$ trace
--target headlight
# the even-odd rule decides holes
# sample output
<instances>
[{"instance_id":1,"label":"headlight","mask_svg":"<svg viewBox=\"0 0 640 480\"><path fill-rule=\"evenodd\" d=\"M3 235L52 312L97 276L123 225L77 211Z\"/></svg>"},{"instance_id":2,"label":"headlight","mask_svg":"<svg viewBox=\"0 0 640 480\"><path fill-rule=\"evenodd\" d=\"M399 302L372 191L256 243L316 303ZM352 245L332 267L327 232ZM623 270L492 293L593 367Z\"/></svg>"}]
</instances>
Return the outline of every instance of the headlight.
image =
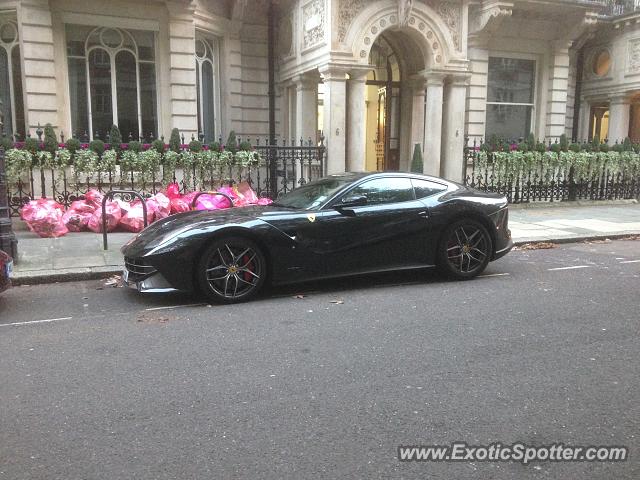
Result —
<instances>
[{"instance_id":1,"label":"headlight","mask_svg":"<svg viewBox=\"0 0 640 480\"><path fill-rule=\"evenodd\" d=\"M193 227L189 225L179 229L170 231L161 236L158 237L150 242L147 247L153 249L148 253L152 253L161 247L165 247L173 241L179 236L186 231L190 230Z\"/></svg>"}]
</instances>

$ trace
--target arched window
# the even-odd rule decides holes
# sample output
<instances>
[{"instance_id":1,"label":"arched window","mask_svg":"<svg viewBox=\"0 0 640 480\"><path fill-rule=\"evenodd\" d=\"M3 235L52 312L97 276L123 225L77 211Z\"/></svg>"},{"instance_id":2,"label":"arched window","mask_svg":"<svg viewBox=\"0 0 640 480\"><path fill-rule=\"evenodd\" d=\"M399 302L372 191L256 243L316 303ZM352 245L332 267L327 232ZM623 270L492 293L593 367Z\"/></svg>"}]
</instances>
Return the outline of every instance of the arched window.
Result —
<instances>
[{"instance_id":1,"label":"arched window","mask_svg":"<svg viewBox=\"0 0 640 480\"><path fill-rule=\"evenodd\" d=\"M198 35L196 39L195 49L196 71L198 102L198 129L199 133L203 134L205 142L211 142L216 140L216 134L220 134L220 129L217 123L219 116L219 107L218 58L217 41Z\"/></svg>"},{"instance_id":2,"label":"arched window","mask_svg":"<svg viewBox=\"0 0 640 480\"><path fill-rule=\"evenodd\" d=\"M13 21L0 19L0 97L2 101L2 112L4 116L4 133L10 136L15 135L17 139L24 139L25 133L25 123L21 71L20 54L17 24Z\"/></svg>"},{"instance_id":3,"label":"arched window","mask_svg":"<svg viewBox=\"0 0 640 480\"><path fill-rule=\"evenodd\" d=\"M155 40L153 32L100 27L100 28L66 25L72 129L76 135L81 136L86 133L92 138L99 136L103 138L113 124L117 124L124 139L129 137L133 139L153 137L157 136L157 115L155 57Z\"/></svg>"}]
</instances>

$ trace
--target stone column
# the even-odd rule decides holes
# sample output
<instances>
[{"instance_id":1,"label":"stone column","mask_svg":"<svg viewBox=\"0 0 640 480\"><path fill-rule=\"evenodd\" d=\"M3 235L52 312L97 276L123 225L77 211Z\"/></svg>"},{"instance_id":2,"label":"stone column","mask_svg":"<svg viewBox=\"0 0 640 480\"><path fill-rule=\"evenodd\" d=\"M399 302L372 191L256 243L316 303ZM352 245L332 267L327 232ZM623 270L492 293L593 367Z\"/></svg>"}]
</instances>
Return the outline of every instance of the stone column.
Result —
<instances>
[{"instance_id":1,"label":"stone column","mask_svg":"<svg viewBox=\"0 0 640 480\"><path fill-rule=\"evenodd\" d=\"M298 75L292 79L295 84L296 89L295 110L295 136L292 137L298 142L301 138L305 143L310 139L316 144L317 126L317 91L318 79L309 75Z\"/></svg>"},{"instance_id":2,"label":"stone column","mask_svg":"<svg viewBox=\"0 0 640 480\"><path fill-rule=\"evenodd\" d=\"M619 96L611 98L609 110L609 131L608 138L610 144L615 144L616 141L621 142L628 136L629 132L630 110L630 98L624 94Z\"/></svg>"},{"instance_id":3,"label":"stone column","mask_svg":"<svg viewBox=\"0 0 640 480\"><path fill-rule=\"evenodd\" d=\"M424 173L431 175L440 176L443 115L443 103L444 77L438 74L429 76L426 80L426 109L424 119L424 143L423 147L424 167Z\"/></svg>"},{"instance_id":4,"label":"stone column","mask_svg":"<svg viewBox=\"0 0 640 480\"><path fill-rule=\"evenodd\" d=\"M578 131L576 137L578 141L588 141L590 134L589 130L590 122L591 110L591 106L589 102L583 100L580 105L579 120Z\"/></svg>"},{"instance_id":5,"label":"stone column","mask_svg":"<svg viewBox=\"0 0 640 480\"><path fill-rule=\"evenodd\" d=\"M58 114L59 100L57 93L58 89L55 64L52 16L48 0L23 0L19 5L17 18L19 26L21 55L23 59L22 68L22 73L24 80L24 92L25 116L27 131L31 131L33 137L38 125L45 126L48 122L57 129L61 124Z\"/></svg>"},{"instance_id":6,"label":"stone column","mask_svg":"<svg viewBox=\"0 0 640 480\"><path fill-rule=\"evenodd\" d=\"M329 174L345 172L346 168L345 156L346 152L346 75L347 71L343 68L330 65L326 65L319 68L325 86L324 93L324 123L323 127L327 152L326 173Z\"/></svg>"},{"instance_id":7,"label":"stone column","mask_svg":"<svg viewBox=\"0 0 640 480\"><path fill-rule=\"evenodd\" d=\"M425 105L426 83L424 78L416 78L411 81L412 93L411 133L411 155L413 152L413 147L417 142L424 150L425 124Z\"/></svg>"},{"instance_id":8,"label":"stone column","mask_svg":"<svg viewBox=\"0 0 640 480\"><path fill-rule=\"evenodd\" d=\"M469 76L459 76L452 79L448 84L446 89L444 118L443 119L443 127L442 164L441 175L446 179L459 182L462 181L465 173L464 154L464 141L465 107Z\"/></svg>"},{"instance_id":9,"label":"stone column","mask_svg":"<svg viewBox=\"0 0 640 480\"><path fill-rule=\"evenodd\" d=\"M566 132L567 102L567 97L569 78L569 66L570 58L567 44L556 45L550 59L550 80L549 82L546 118L546 128L545 133L547 138L557 139Z\"/></svg>"},{"instance_id":10,"label":"stone column","mask_svg":"<svg viewBox=\"0 0 640 480\"><path fill-rule=\"evenodd\" d=\"M594 139L597 134L598 136L600 141L602 142L606 140L606 138L600 138L600 134L602 129L602 121L605 113L606 113L604 109L595 109L594 131L597 132L593 135ZM608 134L607 132L607 136L608 138Z\"/></svg>"},{"instance_id":11,"label":"stone column","mask_svg":"<svg viewBox=\"0 0 640 480\"><path fill-rule=\"evenodd\" d=\"M198 112L196 78L195 45L195 27L193 13L193 7L189 7L180 2L172 1L166 3L169 11L169 21L170 91L171 95L170 102L171 128L178 128L185 138L198 137ZM165 131L164 134L167 139L170 132Z\"/></svg>"},{"instance_id":12,"label":"stone column","mask_svg":"<svg viewBox=\"0 0 640 480\"><path fill-rule=\"evenodd\" d=\"M347 97L348 101L347 120L347 144L346 167L348 171L362 172L366 170L366 107L365 100L366 76L369 70L364 71L354 71L350 72L350 78L347 82Z\"/></svg>"}]
</instances>

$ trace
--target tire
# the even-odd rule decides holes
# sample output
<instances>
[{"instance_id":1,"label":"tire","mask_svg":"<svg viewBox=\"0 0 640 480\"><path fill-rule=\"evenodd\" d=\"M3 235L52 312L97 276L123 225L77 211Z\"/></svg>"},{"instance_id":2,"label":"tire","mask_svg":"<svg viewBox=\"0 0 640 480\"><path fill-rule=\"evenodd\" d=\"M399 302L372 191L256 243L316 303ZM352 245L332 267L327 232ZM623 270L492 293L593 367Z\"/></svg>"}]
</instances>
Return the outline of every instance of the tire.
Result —
<instances>
[{"instance_id":1,"label":"tire","mask_svg":"<svg viewBox=\"0 0 640 480\"><path fill-rule=\"evenodd\" d=\"M227 236L216 240L205 250L196 267L197 283L202 293L211 301L215 303L231 304L248 301L258 293L264 284L267 273L267 263L264 255L258 245L250 239L240 236Z\"/></svg>"},{"instance_id":2,"label":"tire","mask_svg":"<svg viewBox=\"0 0 640 480\"><path fill-rule=\"evenodd\" d=\"M492 240L486 228L480 223L471 219L462 219L448 226L443 232L438 246L437 259L437 265L440 272L449 278L457 280L471 279L482 273L490 261L493 251Z\"/></svg>"}]
</instances>

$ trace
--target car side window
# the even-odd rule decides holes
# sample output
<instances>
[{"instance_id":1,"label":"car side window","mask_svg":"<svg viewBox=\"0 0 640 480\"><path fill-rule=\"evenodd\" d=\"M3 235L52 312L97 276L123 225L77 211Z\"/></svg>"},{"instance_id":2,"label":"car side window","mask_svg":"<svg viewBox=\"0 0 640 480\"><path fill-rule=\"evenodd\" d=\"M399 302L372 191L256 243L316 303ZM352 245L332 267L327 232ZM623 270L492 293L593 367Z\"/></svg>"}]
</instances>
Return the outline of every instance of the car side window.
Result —
<instances>
[{"instance_id":1,"label":"car side window","mask_svg":"<svg viewBox=\"0 0 640 480\"><path fill-rule=\"evenodd\" d=\"M369 205L387 204L414 200L414 195L412 185L410 179L398 177L389 177L370 180L365 182L346 194L345 197L360 196L366 196Z\"/></svg>"},{"instance_id":2,"label":"car side window","mask_svg":"<svg viewBox=\"0 0 640 480\"><path fill-rule=\"evenodd\" d=\"M437 194L446 190L447 188L446 186L438 183L426 180L416 179L411 179L415 193L416 198L419 199L429 197Z\"/></svg>"}]
</instances>

